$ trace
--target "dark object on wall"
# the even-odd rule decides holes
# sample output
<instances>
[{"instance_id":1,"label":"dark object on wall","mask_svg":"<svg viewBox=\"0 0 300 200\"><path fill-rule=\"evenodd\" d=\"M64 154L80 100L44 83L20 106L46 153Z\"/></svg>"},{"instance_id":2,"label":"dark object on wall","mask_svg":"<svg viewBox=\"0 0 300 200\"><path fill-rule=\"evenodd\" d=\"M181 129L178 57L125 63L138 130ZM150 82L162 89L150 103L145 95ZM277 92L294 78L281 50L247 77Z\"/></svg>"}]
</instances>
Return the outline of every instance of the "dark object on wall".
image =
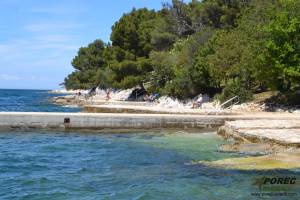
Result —
<instances>
[{"instance_id":1,"label":"dark object on wall","mask_svg":"<svg viewBox=\"0 0 300 200\"><path fill-rule=\"evenodd\" d=\"M69 124L70 122L70 118L64 118L64 124Z\"/></svg>"}]
</instances>

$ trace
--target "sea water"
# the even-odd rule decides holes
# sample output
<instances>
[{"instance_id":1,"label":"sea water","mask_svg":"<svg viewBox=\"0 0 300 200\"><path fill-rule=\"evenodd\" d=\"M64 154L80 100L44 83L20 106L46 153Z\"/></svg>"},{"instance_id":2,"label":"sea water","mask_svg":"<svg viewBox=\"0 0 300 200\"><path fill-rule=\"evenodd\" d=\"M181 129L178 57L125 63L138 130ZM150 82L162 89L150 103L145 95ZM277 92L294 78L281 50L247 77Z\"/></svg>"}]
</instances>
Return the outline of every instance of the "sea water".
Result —
<instances>
[{"instance_id":1,"label":"sea water","mask_svg":"<svg viewBox=\"0 0 300 200\"><path fill-rule=\"evenodd\" d=\"M198 161L211 161L228 158L246 156L235 153L225 153L219 151L219 146L226 142L214 132L201 132L188 133L183 131L173 132L168 131L154 132L111 133L67 132L47 132L38 130L33 132L15 131L8 132L0 131L0 199L63 199L139 199L143 200L152 199L164 200L199 199L291 199L299 199L300 190L292 191L297 196L273 196L256 197L267 192L260 190L258 179L265 177L295 177L300 178L300 169L292 170L246 171L212 167L198 163ZM1 111L79 111L51 104L47 99L52 96L48 91L26 90L0 90L0 104ZM272 195L277 193L266 193Z\"/></svg>"},{"instance_id":2,"label":"sea water","mask_svg":"<svg viewBox=\"0 0 300 200\"><path fill-rule=\"evenodd\" d=\"M49 90L29 90L9 89L0 89L0 111L23 112L79 112L81 108L75 107L64 106L56 105L51 103L51 98L57 96L61 96L64 94L51 94Z\"/></svg>"},{"instance_id":3,"label":"sea water","mask_svg":"<svg viewBox=\"0 0 300 200\"><path fill-rule=\"evenodd\" d=\"M256 179L265 176L299 176L299 172L295 171L243 171L214 168L199 164L195 165L193 161L207 161L240 156L240 155L218 152L218 146L225 142L214 133L186 133L182 132L172 133L165 132L157 133L101 133L103 134L44 132L1 132L0 137L0 199L162 199L255 199L252 193L259 192L258 186L254 184ZM297 199L292 196L285 199Z\"/></svg>"}]
</instances>

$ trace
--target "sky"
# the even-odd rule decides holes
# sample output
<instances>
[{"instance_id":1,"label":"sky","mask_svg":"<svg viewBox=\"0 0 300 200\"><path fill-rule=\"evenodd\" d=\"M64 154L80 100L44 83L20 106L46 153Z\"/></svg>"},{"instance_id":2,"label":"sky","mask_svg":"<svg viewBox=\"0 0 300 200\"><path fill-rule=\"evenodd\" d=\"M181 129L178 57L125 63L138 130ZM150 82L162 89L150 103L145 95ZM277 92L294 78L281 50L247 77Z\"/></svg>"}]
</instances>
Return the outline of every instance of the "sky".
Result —
<instances>
[{"instance_id":1,"label":"sky","mask_svg":"<svg viewBox=\"0 0 300 200\"><path fill-rule=\"evenodd\" d=\"M41 0L0 0L0 88L15 89L57 89L67 75L73 71L71 64L71 60L76 54L78 49L97 39L101 39L108 43L112 25L124 14L131 11L133 7L138 8L146 7L150 9L160 9L163 2L168 2L171 0Z\"/></svg>"}]
</instances>

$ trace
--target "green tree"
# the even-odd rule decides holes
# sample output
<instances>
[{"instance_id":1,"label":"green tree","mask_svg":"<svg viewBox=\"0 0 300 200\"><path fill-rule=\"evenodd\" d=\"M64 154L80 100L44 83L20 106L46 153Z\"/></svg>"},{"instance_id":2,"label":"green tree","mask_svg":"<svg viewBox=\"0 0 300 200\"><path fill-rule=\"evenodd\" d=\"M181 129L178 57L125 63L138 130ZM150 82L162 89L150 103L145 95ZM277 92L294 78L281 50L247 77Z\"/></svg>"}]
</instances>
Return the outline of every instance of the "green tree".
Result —
<instances>
[{"instance_id":1,"label":"green tree","mask_svg":"<svg viewBox=\"0 0 300 200\"><path fill-rule=\"evenodd\" d=\"M297 0L290 0L288 1L281 1L281 10L276 12L273 18L270 23L266 26L266 30L269 35L269 39L265 41L266 46L266 50L263 55L264 61L267 66L272 66L272 70L276 76L276 83L277 89L282 90L290 90L292 86L299 86L300 82L300 16L299 12L300 6L300 2Z\"/></svg>"},{"instance_id":2,"label":"green tree","mask_svg":"<svg viewBox=\"0 0 300 200\"><path fill-rule=\"evenodd\" d=\"M221 101L237 95L244 101L251 99L252 93L269 89L277 89L289 92L300 87L300 16L300 0L205 0L201 1L193 0L187 3L181 0L172 0L172 3L165 3L160 11L144 9L134 9L129 13L124 14L112 27L111 40L112 44L105 44L101 41L97 40L86 47L80 48L77 55L72 61L75 71L65 79L65 85L68 89L73 88L89 88L95 86L121 88L128 88L147 83L152 91L158 91L163 94L180 98L190 98L200 93L207 93L212 96L219 92Z\"/></svg>"},{"instance_id":3,"label":"green tree","mask_svg":"<svg viewBox=\"0 0 300 200\"><path fill-rule=\"evenodd\" d=\"M151 33L154 27L154 22L156 18L156 11L144 9L137 9L139 10L134 9L129 13L122 16L120 20L116 22L112 28L111 39L113 47L118 47L131 53L135 57L147 57L152 49L151 40Z\"/></svg>"},{"instance_id":4,"label":"green tree","mask_svg":"<svg viewBox=\"0 0 300 200\"><path fill-rule=\"evenodd\" d=\"M251 5L243 10L243 16L240 17L235 28L229 29L218 30L210 41L211 52L206 57L206 64L209 70L209 73L214 81L219 87L224 89L221 98L223 100L230 98L237 95L244 101L251 99L251 93L260 88L266 88L267 84L274 81L274 77L270 71L263 66L261 60L261 56L264 51L264 43L268 37L268 34L262 29L270 20L269 10L274 9L275 5L270 1L267 0L263 1L253 1Z\"/></svg>"},{"instance_id":5,"label":"green tree","mask_svg":"<svg viewBox=\"0 0 300 200\"><path fill-rule=\"evenodd\" d=\"M149 53L153 48L151 42L151 33L154 28L155 21L157 16L156 12L152 10L148 10L144 8L145 9L133 9L129 14L124 14L121 18L112 28L112 32L111 36L112 46L111 51L113 56L109 63L109 67L113 73L110 78L113 83L113 86L123 88L129 88L138 85L142 86L145 81L146 74L153 70L151 64L149 60Z\"/></svg>"},{"instance_id":6,"label":"green tree","mask_svg":"<svg viewBox=\"0 0 300 200\"><path fill-rule=\"evenodd\" d=\"M101 80L97 78L97 72L102 69L106 68L106 63L104 53L106 46L101 40L96 40L90 44L86 47L81 47L78 52L78 53L72 61L72 65L76 70L66 78L64 82L66 89L87 89L96 86L101 85Z\"/></svg>"}]
</instances>

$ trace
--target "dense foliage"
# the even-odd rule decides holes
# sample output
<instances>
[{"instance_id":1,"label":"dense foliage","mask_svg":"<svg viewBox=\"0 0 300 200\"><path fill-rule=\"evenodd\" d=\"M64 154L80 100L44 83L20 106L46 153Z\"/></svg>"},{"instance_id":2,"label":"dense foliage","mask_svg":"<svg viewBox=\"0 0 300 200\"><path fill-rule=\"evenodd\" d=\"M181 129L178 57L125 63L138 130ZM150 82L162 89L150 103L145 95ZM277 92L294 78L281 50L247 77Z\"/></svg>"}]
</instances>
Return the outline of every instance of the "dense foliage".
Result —
<instances>
[{"instance_id":1,"label":"dense foliage","mask_svg":"<svg viewBox=\"0 0 300 200\"><path fill-rule=\"evenodd\" d=\"M111 44L105 44L101 41L97 40L86 47L80 48L77 55L72 61L75 71L65 79L66 89L89 88L95 86L121 88L128 88L136 86L146 87L149 91L153 91L180 98L190 98L200 93L206 93L212 96L216 96L222 100L238 95L244 101L251 99L253 93L270 89L285 92L299 90L300 80L300 0L205 0L201 1L193 0L188 3L178 0L173 0L171 4L163 4L162 10L156 11L145 9L134 9L129 13L124 14L112 27Z\"/></svg>"}]
</instances>

